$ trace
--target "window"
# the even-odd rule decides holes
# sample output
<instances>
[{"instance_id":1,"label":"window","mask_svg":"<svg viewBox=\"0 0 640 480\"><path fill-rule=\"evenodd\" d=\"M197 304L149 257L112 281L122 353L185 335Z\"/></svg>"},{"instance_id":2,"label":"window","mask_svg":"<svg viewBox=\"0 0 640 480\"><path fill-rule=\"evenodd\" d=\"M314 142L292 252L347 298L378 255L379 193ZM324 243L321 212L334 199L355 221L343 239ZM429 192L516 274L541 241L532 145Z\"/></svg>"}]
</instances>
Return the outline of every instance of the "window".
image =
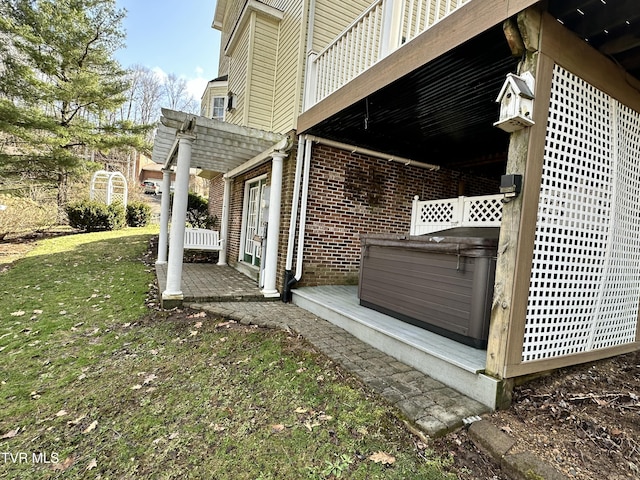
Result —
<instances>
[{"instance_id":1,"label":"window","mask_svg":"<svg viewBox=\"0 0 640 480\"><path fill-rule=\"evenodd\" d=\"M211 118L218 120L224 121L225 101L225 97L213 97L212 102L211 114Z\"/></svg>"}]
</instances>

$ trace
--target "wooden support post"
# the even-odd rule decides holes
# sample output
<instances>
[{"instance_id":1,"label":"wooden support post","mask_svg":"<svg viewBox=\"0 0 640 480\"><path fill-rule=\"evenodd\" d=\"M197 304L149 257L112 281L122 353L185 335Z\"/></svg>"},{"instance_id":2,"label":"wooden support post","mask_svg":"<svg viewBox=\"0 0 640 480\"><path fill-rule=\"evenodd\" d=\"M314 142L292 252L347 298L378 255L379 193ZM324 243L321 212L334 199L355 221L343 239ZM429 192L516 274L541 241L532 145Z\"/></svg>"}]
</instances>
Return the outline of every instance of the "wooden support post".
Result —
<instances>
[{"instance_id":1,"label":"wooden support post","mask_svg":"<svg viewBox=\"0 0 640 480\"><path fill-rule=\"evenodd\" d=\"M523 208L537 208L537 197L534 192L539 191L540 173L536 173L537 168L531 168L531 163L541 163L541 159L532 157L532 155L539 156L539 151L532 152L530 146L544 139L547 109L543 102L537 102L539 94L541 98L549 95L541 90L548 87L546 82L536 82L536 103L534 110L535 126L517 131L511 134L506 173L524 175L523 193L503 206L496 270L495 286L487 351L486 373L503 380L506 365L515 356L521 354L522 340L514 337L513 332L523 329L529 280L520 268L518 263L521 259L522 250L533 247L522 242L523 231L526 231L525 237L530 238L535 231L535 214L530 222L531 215L523 216ZM532 39L539 41L540 17L538 10L529 9L518 15L518 26L526 51L519 67L519 74L527 71L537 76L539 59L538 46ZM510 403L510 388L504 388L496 403L499 407ZM514 328L514 322L519 325ZM526 224L522 219L527 218Z\"/></svg>"}]
</instances>

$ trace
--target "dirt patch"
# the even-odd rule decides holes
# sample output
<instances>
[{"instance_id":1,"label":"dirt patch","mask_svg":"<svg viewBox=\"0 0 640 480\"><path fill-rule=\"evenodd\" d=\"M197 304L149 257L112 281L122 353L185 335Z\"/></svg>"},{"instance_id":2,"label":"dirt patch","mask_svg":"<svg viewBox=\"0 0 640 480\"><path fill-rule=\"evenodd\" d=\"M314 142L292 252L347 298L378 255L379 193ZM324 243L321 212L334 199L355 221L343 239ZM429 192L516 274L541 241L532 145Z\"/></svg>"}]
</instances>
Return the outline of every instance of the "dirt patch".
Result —
<instances>
[{"instance_id":1,"label":"dirt patch","mask_svg":"<svg viewBox=\"0 0 640 480\"><path fill-rule=\"evenodd\" d=\"M530 451L543 459L570 478L583 480L601 478L614 480L640 477L640 351L602 361L560 370L517 387L511 408L488 415L486 419L517 440L512 453ZM484 458L470 441L465 431L458 431L438 441L438 450L452 452L463 479L480 478L498 479L507 478L493 462L486 463ZM474 470L472 474L465 474L463 468Z\"/></svg>"},{"instance_id":2,"label":"dirt patch","mask_svg":"<svg viewBox=\"0 0 640 480\"><path fill-rule=\"evenodd\" d=\"M25 255L36 246L38 241L43 239L76 233L76 232L69 230L66 226L59 230L53 229L45 231L31 233L24 235L8 235L0 241L0 274L10 268L11 264Z\"/></svg>"},{"instance_id":3,"label":"dirt patch","mask_svg":"<svg viewBox=\"0 0 640 480\"><path fill-rule=\"evenodd\" d=\"M27 243L0 243L0 273L6 271L12 263L26 254L35 246L35 241Z\"/></svg>"}]
</instances>

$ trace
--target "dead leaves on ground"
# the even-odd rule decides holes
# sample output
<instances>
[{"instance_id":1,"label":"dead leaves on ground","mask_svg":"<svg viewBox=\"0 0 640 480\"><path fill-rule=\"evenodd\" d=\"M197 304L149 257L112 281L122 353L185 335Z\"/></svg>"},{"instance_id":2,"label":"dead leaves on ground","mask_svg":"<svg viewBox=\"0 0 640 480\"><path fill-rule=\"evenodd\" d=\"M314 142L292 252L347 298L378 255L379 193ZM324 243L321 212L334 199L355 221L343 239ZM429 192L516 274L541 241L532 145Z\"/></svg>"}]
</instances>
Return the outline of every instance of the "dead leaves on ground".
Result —
<instances>
[{"instance_id":1,"label":"dead leaves on ground","mask_svg":"<svg viewBox=\"0 0 640 480\"><path fill-rule=\"evenodd\" d=\"M271 432L274 433L279 433L285 430L286 428L287 427L283 424L273 424L275 425L271 425Z\"/></svg>"},{"instance_id":2,"label":"dead leaves on ground","mask_svg":"<svg viewBox=\"0 0 640 480\"><path fill-rule=\"evenodd\" d=\"M87 434L94 430L97 426L98 424L97 420L95 420L81 433L86 434Z\"/></svg>"},{"instance_id":3,"label":"dead leaves on ground","mask_svg":"<svg viewBox=\"0 0 640 480\"><path fill-rule=\"evenodd\" d=\"M144 376L144 378L141 384L139 383L131 387L131 390L139 390L143 388L143 386L148 386L146 390L148 392L152 392L157 388L149 386L151 383L158 379L158 376L152 373L150 375L146 372L138 372L137 376L140 377Z\"/></svg>"},{"instance_id":4,"label":"dead leaves on ground","mask_svg":"<svg viewBox=\"0 0 640 480\"><path fill-rule=\"evenodd\" d=\"M297 407L294 411L302 425L310 432L313 432L314 428L319 427L332 420L334 418L322 411L315 411L312 409L301 407ZM396 461L396 458L392 455L383 451L378 451L369 456L368 459L374 462L388 467L393 465ZM272 424L270 427L272 433L276 434L281 433L291 426L280 423L278 424ZM366 428L363 427L363 431L366 432Z\"/></svg>"},{"instance_id":5,"label":"dead leaves on ground","mask_svg":"<svg viewBox=\"0 0 640 480\"><path fill-rule=\"evenodd\" d=\"M9 439L13 438L19 433L20 429L20 427L18 427L17 429L11 430L0 436L0 440Z\"/></svg>"},{"instance_id":6,"label":"dead leaves on ground","mask_svg":"<svg viewBox=\"0 0 640 480\"><path fill-rule=\"evenodd\" d=\"M51 469L55 471L65 471L71 467L74 463L75 461L74 457L67 457L64 461L57 463L55 463L51 464Z\"/></svg>"},{"instance_id":7,"label":"dead leaves on ground","mask_svg":"<svg viewBox=\"0 0 640 480\"><path fill-rule=\"evenodd\" d=\"M376 463L380 463L384 465L391 465L395 463L396 459L395 457L382 451L378 451L370 456L369 459Z\"/></svg>"},{"instance_id":8,"label":"dead leaves on ground","mask_svg":"<svg viewBox=\"0 0 640 480\"><path fill-rule=\"evenodd\" d=\"M316 411L302 407L298 407L293 411L300 417L298 417L303 426L311 433L315 427L318 427L325 423L330 421L334 418L331 416L324 413L326 412L320 411L316 412Z\"/></svg>"}]
</instances>

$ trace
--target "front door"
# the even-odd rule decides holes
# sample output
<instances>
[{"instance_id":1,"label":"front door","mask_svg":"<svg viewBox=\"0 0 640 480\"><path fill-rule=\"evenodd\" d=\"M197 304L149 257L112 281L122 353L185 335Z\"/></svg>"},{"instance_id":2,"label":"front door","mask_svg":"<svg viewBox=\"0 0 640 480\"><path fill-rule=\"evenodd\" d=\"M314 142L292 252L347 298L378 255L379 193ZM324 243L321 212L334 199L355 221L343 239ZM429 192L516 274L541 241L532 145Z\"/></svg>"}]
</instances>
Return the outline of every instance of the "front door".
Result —
<instances>
[{"instance_id":1,"label":"front door","mask_svg":"<svg viewBox=\"0 0 640 480\"><path fill-rule=\"evenodd\" d=\"M247 187L247 206L245 216L245 229L243 261L255 266L260 266L261 248L260 243L255 241L254 237L263 235L264 228L262 214L262 204L266 180L261 178L260 180L250 181Z\"/></svg>"}]
</instances>

